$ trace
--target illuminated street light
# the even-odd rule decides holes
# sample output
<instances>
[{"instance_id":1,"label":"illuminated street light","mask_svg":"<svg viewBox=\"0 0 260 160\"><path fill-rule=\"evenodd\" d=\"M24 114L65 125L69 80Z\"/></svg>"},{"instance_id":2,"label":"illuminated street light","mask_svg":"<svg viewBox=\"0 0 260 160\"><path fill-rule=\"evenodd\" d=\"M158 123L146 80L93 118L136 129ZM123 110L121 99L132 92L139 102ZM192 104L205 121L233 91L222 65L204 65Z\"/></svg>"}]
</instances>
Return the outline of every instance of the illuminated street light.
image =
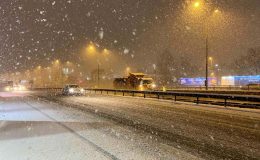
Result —
<instances>
[{"instance_id":1,"label":"illuminated street light","mask_svg":"<svg viewBox=\"0 0 260 160\"><path fill-rule=\"evenodd\" d=\"M130 75L129 74L131 70L130 66L129 68L128 66L125 71L126 71L126 75Z\"/></svg>"},{"instance_id":2,"label":"illuminated street light","mask_svg":"<svg viewBox=\"0 0 260 160\"><path fill-rule=\"evenodd\" d=\"M55 62L55 64L59 64L61 62L57 59Z\"/></svg>"},{"instance_id":3,"label":"illuminated street light","mask_svg":"<svg viewBox=\"0 0 260 160\"><path fill-rule=\"evenodd\" d=\"M92 44L88 45L87 50L88 53L94 53L96 49L94 45L91 43Z\"/></svg>"},{"instance_id":4,"label":"illuminated street light","mask_svg":"<svg viewBox=\"0 0 260 160\"><path fill-rule=\"evenodd\" d=\"M96 48L91 41L87 48L87 53L91 53L92 54L96 53ZM100 80L100 67L98 62L97 67L97 73L98 71L97 75L98 73L97 78L97 82L98 80L97 84L98 82L97 86L98 85L97 87L99 88Z\"/></svg>"},{"instance_id":5,"label":"illuminated street light","mask_svg":"<svg viewBox=\"0 0 260 160\"><path fill-rule=\"evenodd\" d=\"M66 61L67 66L68 65L71 65L73 63L69 61Z\"/></svg>"},{"instance_id":6,"label":"illuminated street light","mask_svg":"<svg viewBox=\"0 0 260 160\"><path fill-rule=\"evenodd\" d=\"M218 13L220 11L217 9L213 11L215 12L213 13Z\"/></svg>"},{"instance_id":7,"label":"illuminated street light","mask_svg":"<svg viewBox=\"0 0 260 160\"><path fill-rule=\"evenodd\" d=\"M89 46L89 48L87 48L91 51L94 51L94 46Z\"/></svg>"},{"instance_id":8,"label":"illuminated street light","mask_svg":"<svg viewBox=\"0 0 260 160\"><path fill-rule=\"evenodd\" d=\"M206 63L205 68L206 71L205 72L206 76L205 81L205 86L207 91L208 89L208 68L209 70L208 65L208 60L210 60L211 61L211 65L212 67L212 59L213 61L212 57L209 57L208 59L208 52L209 48L208 43L208 26L209 28L208 23L210 15L209 17L209 14L205 20L206 30L205 50L206 55L204 56L206 57L205 60L206 60L205 63ZM195 2L194 4L194 8L199 8L200 4L199 2ZM219 11L220 10L216 9L212 12L214 13L218 13Z\"/></svg>"},{"instance_id":9,"label":"illuminated street light","mask_svg":"<svg viewBox=\"0 0 260 160\"><path fill-rule=\"evenodd\" d=\"M109 55L110 54L109 50L105 48L103 51L104 54Z\"/></svg>"},{"instance_id":10,"label":"illuminated street light","mask_svg":"<svg viewBox=\"0 0 260 160\"><path fill-rule=\"evenodd\" d=\"M214 66L213 65L213 58L211 57L209 57L209 59L211 66L210 67Z\"/></svg>"},{"instance_id":11,"label":"illuminated street light","mask_svg":"<svg viewBox=\"0 0 260 160\"><path fill-rule=\"evenodd\" d=\"M197 8L201 5L200 4L199 2L195 2L194 5L195 8Z\"/></svg>"},{"instance_id":12,"label":"illuminated street light","mask_svg":"<svg viewBox=\"0 0 260 160\"><path fill-rule=\"evenodd\" d=\"M212 63L213 59L214 58L210 57L208 58L211 63Z\"/></svg>"}]
</instances>

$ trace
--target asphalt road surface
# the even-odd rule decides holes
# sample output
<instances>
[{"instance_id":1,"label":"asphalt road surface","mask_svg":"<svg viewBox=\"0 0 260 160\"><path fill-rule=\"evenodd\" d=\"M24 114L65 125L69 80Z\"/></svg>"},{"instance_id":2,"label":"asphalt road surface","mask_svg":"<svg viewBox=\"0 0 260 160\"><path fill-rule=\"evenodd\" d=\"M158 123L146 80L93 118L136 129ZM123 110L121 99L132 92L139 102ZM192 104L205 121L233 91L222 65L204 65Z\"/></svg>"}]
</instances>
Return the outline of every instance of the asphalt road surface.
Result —
<instances>
[{"instance_id":1,"label":"asphalt road surface","mask_svg":"<svg viewBox=\"0 0 260 160\"><path fill-rule=\"evenodd\" d=\"M260 110L254 109L231 108L227 107L208 105L200 105L189 103L179 102L175 102L171 100L164 100L150 99L116 96L111 96L88 94L84 97L52 97L51 99L64 105L69 105L90 111L95 112L101 116L113 119L114 121L140 129L159 137L165 141L162 143L181 148L195 155L198 155L206 159L260 159Z\"/></svg>"},{"instance_id":2,"label":"asphalt road surface","mask_svg":"<svg viewBox=\"0 0 260 160\"><path fill-rule=\"evenodd\" d=\"M42 100L34 97L30 97L28 93L14 93L0 92L0 160L45 160L49 159L58 160L65 160L108 159L158 159L200 159L200 158L183 150L180 148L162 143L154 136L146 132L140 131L128 126L122 125L113 121L103 118L95 114L86 112L73 108Z\"/></svg>"}]
</instances>

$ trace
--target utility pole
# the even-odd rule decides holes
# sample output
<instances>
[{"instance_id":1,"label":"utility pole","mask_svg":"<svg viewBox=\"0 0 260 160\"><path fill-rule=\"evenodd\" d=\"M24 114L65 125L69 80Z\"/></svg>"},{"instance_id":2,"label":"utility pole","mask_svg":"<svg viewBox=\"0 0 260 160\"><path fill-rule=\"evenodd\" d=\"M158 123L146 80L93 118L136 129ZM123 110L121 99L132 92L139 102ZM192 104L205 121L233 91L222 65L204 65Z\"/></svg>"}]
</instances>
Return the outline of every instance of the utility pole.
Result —
<instances>
[{"instance_id":1,"label":"utility pole","mask_svg":"<svg viewBox=\"0 0 260 160\"><path fill-rule=\"evenodd\" d=\"M209 82L208 79L208 49L209 51L208 43L209 27L209 21L210 15L206 15L207 17L206 16L204 24L206 28L206 64L205 68L206 66L205 70L206 68L206 72L205 87L207 91L208 89ZM193 3L194 8L199 9L201 9L200 4L200 2L198 1ZM214 11L213 9L213 13L216 13L214 14L221 12L217 9L215 9ZM211 13L211 10L206 9L208 10L205 11L209 12L210 11Z\"/></svg>"},{"instance_id":2,"label":"utility pole","mask_svg":"<svg viewBox=\"0 0 260 160\"><path fill-rule=\"evenodd\" d=\"M98 62L98 72L97 70L98 74L98 78L97 76L98 82L98 89L99 87L100 77L100 73L99 64Z\"/></svg>"},{"instance_id":3,"label":"utility pole","mask_svg":"<svg viewBox=\"0 0 260 160\"><path fill-rule=\"evenodd\" d=\"M206 74L205 85L207 91L208 89L208 35L206 35L206 67L205 65L206 69Z\"/></svg>"}]
</instances>

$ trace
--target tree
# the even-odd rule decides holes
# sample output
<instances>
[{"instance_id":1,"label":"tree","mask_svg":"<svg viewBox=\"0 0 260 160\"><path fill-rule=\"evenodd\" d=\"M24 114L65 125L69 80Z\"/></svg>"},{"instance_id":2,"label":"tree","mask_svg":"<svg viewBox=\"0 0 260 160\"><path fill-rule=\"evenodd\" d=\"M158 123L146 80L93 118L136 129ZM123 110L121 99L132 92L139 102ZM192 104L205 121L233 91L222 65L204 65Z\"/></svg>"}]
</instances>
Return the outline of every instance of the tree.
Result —
<instances>
[{"instance_id":1,"label":"tree","mask_svg":"<svg viewBox=\"0 0 260 160\"><path fill-rule=\"evenodd\" d=\"M172 82L173 68L174 70L175 63L176 63L174 58L168 49L167 49L158 57L157 66L157 72L159 76L159 83L163 84L161 85L166 85Z\"/></svg>"},{"instance_id":2,"label":"tree","mask_svg":"<svg viewBox=\"0 0 260 160\"><path fill-rule=\"evenodd\" d=\"M181 56L179 61L180 63L179 62L179 67L178 74L176 75L178 78L185 77L194 77L199 75L198 71L199 72L200 72L198 66L193 63L192 59L187 56L183 56L185 55Z\"/></svg>"},{"instance_id":3,"label":"tree","mask_svg":"<svg viewBox=\"0 0 260 160\"><path fill-rule=\"evenodd\" d=\"M199 71L198 66L195 65L191 63L192 61L187 55L186 57L183 53L181 56L173 56L171 52L167 49L158 57L157 66L157 73L159 77L159 82L163 85L167 85L178 84L178 79L182 77L190 77L197 76L197 75Z\"/></svg>"},{"instance_id":4,"label":"tree","mask_svg":"<svg viewBox=\"0 0 260 160\"><path fill-rule=\"evenodd\" d=\"M234 67L232 67L235 73L235 74L248 75L256 75L260 74L260 47L256 47L258 48L251 48L249 49L247 54L236 59L235 60L232 65Z\"/></svg>"}]
</instances>

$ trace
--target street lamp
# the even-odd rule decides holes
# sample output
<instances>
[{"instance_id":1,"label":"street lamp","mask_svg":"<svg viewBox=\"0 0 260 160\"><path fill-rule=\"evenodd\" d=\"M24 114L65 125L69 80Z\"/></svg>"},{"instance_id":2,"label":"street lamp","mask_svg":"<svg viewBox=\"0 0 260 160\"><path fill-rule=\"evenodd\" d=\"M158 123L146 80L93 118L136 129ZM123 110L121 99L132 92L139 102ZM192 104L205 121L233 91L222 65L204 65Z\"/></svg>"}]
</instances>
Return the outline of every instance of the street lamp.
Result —
<instances>
[{"instance_id":1,"label":"street lamp","mask_svg":"<svg viewBox=\"0 0 260 160\"><path fill-rule=\"evenodd\" d=\"M92 43L88 45L87 48L87 52L90 53L95 53L96 49L94 45Z\"/></svg>"},{"instance_id":2,"label":"street lamp","mask_svg":"<svg viewBox=\"0 0 260 160\"><path fill-rule=\"evenodd\" d=\"M62 68L61 64L62 65L60 60L58 59L57 59L52 63L54 68L53 69L53 73L56 81L54 83L56 86L57 87L61 84L63 84L62 79L63 74L62 73Z\"/></svg>"},{"instance_id":3,"label":"street lamp","mask_svg":"<svg viewBox=\"0 0 260 160\"><path fill-rule=\"evenodd\" d=\"M208 35L209 35L208 31L209 27L208 29L209 26L208 26L210 15L209 15L205 18L205 22L204 23L206 24L204 24L206 28L206 32L205 45L205 64L206 62L205 67L205 71L206 69L205 74L206 78L205 79L205 85L207 91L208 89L208 60L210 60L212 64L212 57L209 57L208 54L209 49L208 40ZM195 2L194 4L194 8L198 9L200 7L200 3L199 2ZM220 12L219 9L216 9L212 12L214 13L218 13Z\"/></svg>"},{"instance_id":4,"label":"street lamp","mask_svg":"<svg viewBox=\"0 0 260 160\"><path fill-rule=\"evenodd\" d=\"M105 55L109 55L110 54L109 50L105 48L103 51L103 52Z\"/></svg>"},{"instance_id":5,"label":"street lamp","mask_svg":"<svg viewBox=\"0 0 260 160\"><path fill-rule=\"evenodd\" d=\"M209 57L210 65L211 69L213 66L213 58L211 57Z\"/></svg>"},{"instance_id":6,"label":"street lamp","mask_svg":"<svg viewBox=\"0 0 260 160\"><path fill-rule=\"evenodd\" d=\"M215 9L214 12L217 13L220 11L217 9Z\"/></svg>"},{"instance_id":7,"label":"street lamp","mask_svg":"<svg viewBox=\"0 0 260 160\"><path fill-rule=\"evenodd\" d=\"M52 60L52 65L55 65L53 66L58 65L59 65L60 61L58 58L57 60L53 61Z\"/></svg>"},{"instance_id":8,"label":"street lamp","mask_svg":"<svg viewBox=\"0 0 260 160\"><path fill-rule=\"evenodd\" d=\"M95 54L96 52L96 48L91 41L90 43L87 47L87 53ZM97 81L98 84L97 85L99 89L100 79L100 65L98 61L97 66L97 79L98 83ZM104 49L103 52L107 54L108 54L108 50L106 49Z\"/></svg>"},{"instance_id":9,"label":"street lamp","mask_svg":"<svg viewBox=\"0 0 260 160\"><path fill-rule=\"evenodd\" d=\"M127 67L126 70L126 74L127 76L130 72L131 68L129 67Z\"/></svg>"},{"instance_id":10,"label":"street lamp","mask_svg":"<svg viewBox=\"0 0 260 160\"><path fill-rule=\"evenodd\" d=\"M106 58L107 61L109 56L110 58L112 51L106 48L100 49L101 48L98 44L91 42L87 45L86 49L87 53L87 55L88 55L93 58L94 57L96 57L97 63L97 85L99 88L100 82L100 64L102 64L102 60L100 63L100 58Z\"/></svg>"},{"instance_id":11,"label":"street lamp","mask_svg":"<svg viewBox=\"0 0 260 160\"><path fill-rule=\"evenodd\" d=\"M195 8L198 8L200 6L200 2L195 2L194 5Z\"/></svg>"},{"instance_id":12,"label":"street lamp","mask_svg":"<svg viewBox=\"0 0 260 160\"><path fill-rule=\"evenodd\" d=\"M37 80L38 87L42 87L42 83L43 85L42 80L42 76L43 78L42 73L42 68L40 65L36 67L35 70L35 76L34 74L35 80Z\"/></svg>"}]
</instances>

